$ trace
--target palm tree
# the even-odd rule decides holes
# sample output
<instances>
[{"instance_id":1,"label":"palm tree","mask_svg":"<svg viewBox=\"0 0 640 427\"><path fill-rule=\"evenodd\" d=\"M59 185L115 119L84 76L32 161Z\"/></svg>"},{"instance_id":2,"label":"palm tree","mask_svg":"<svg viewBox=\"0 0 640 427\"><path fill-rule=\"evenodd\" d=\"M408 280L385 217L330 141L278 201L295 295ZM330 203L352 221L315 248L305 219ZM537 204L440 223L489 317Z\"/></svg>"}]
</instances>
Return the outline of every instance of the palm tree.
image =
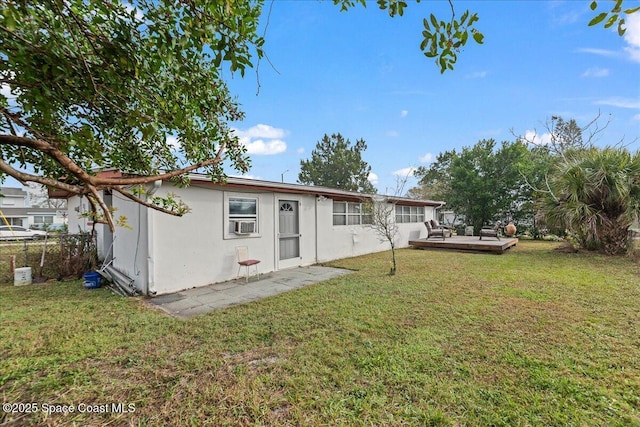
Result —
<instances>
[{"instance_id":1,"label":"palm tree","mask_svg":"<svg viewBox=\"0 0 640 427\"><path fill-rule=\"evenodd\" d=\"M632 155L628 150L608 147L603 149L593 148L570 151L556 168L549 181L548 191L543 199L547 220L566 229L575 237L582 248L590 250L603 250L608 254L622 254L630 249L629 228L640 215L640 151Z\"/></svg>"}]
</instances>

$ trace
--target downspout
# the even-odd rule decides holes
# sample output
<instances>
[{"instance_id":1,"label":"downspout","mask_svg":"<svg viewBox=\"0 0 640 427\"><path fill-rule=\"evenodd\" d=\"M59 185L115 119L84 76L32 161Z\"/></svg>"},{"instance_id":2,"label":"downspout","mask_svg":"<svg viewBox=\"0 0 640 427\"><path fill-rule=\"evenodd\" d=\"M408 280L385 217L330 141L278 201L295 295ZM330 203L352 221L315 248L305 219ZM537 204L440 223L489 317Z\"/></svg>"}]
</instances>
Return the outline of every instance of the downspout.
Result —
<instances>
[{"instance_id":1,"label":"downspout","mask_svg":"<svg viewBox=\"0 0 640 427\"><path fill-rule=\"evenodd\" d=\"M155 275L154 252L153 223L154 213L152 209L147 208L147 251L147 280L145 285L144 294L154 296L157 292L155 288ZM162 187L162 180L156 180L151 188L147 191L147 200L157 192Z\"/></svg>"},{"instance_id":2,"label":"downspout","mask_svg":"<svg viewBox=\"0 0 640 427\"><path fill-rule=\"evenodd\" d=\"M318 262L318 210L319 196L315 196L314 215L315 219L314 226L315 234L314 239L315 239L314 243L315 247L315 264L319 263Z\"/></svg>"},{"instance_id":3,"label":"downspout","mask_svg":"<svg viewBox=\"0 0 640 427\"><path fill-rule=\"evenodd\" d=\"M443 207L446 203L444 202L440 202L440 203L436 208L435 206L434 212L437 216L437 210L438 210ZM438 219L436 215L436 218L433 218L437 220Z\"/></svg>"}]
</instances>

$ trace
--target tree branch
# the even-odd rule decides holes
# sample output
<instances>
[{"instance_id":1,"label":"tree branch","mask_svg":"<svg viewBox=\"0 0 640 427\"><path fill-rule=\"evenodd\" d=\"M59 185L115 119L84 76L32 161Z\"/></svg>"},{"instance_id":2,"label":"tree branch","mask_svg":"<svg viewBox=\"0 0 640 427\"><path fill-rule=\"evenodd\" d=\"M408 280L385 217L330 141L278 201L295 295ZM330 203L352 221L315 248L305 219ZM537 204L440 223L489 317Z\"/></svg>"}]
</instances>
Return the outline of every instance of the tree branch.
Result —
<instances>
[{"instance_id":1,"label":"tree branch","mask_svg":"<svg viewBox=\"0 0 640 427\"><path fill-rule=\"evenodd\" d=\"M148 202L140 198L135 196L120 186L112 187L112 189L127 198L146 207L165 213L171 215L181 217L182 214L163 208Z\"/></svg>"},{"instance_id":2,"label":"tree branch","mask_svg":"<svg viewBox=\"0 0 640 427\"><path fill-rule=\"evenodd\" d=\"M111 178L91 177L91 182L96 185L118 186L122 186L140 184L147 184L159 180L168 180L175 177L189 173L200 168L216 164L222 160L222 156L226 144L222 143L219 148L216 157L188 166L184 168L161 174L151 176L139 177L117 178Z\"/></svg>"},{"instance_id":3,"label":"tree branch","mask_svg":"<svg viewBox=\"0 0 640 427\"><path fill-rule=\"evenodd\" d=\"M11 135L0 135L0 145L11 145L29 148L42 152L56 161L64 168L83 182L96 184L92 182L92 176L79 166L75 162L59 149L48 142L43 140Z\"/></svg>"},{"instance_id":4,"label":"tree branch","mask_svg":"<svg viewBox=\"0 0 640 427\"><path fill-rule=\"evenodd\" d=\"M87 186L91 194L88 198L94 207L94 212L97 212L96 205L97 204L103 212L105 220L109 227L112 232L115 231L115 226L111 212L109 208L106 204L103 199L100 195L96 187L92 185ZM98 218L94 218L94 221Z\"/></svg>"},{"instance_id":5,"label":"tree branch","mask_svg":"<svg viewBox=\"0 0 640 427\"><path fill-rule=\"evenodd\" d=\"M36 182L51 187L66 191L75 194L84 194L85 190L81 186L69 184L53 179L30 174L19 171L0 159L0 171L1 171L23 183L26 182Z\"/></svg>"}]
</instances>

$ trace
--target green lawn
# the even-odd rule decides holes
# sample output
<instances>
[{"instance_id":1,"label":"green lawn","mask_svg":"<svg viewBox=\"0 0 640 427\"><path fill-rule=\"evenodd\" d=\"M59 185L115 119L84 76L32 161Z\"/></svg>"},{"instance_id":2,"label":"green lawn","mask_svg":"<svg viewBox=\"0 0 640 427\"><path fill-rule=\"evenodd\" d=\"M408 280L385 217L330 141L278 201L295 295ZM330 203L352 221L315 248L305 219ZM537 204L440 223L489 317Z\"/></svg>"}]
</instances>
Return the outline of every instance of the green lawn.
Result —
<instances>
[{"instance_id":1,"label":"green lawn","mask_svg":"<svg viewBox=\"0 0 640 427\"><path fill-rule=\"evenodd\" d=\"M29 287L0 286L0 395L4 403L35 402L38 413L23 415L0 412L0 423L15 421L15 425L210 425L443 426L586 425L593 426L640 425L640 265L636 259L554 252L555 243L523 242L502 256L414 250L398 251L399 273L389 277L389 252L338 261L331 265L358 270L352 274L261 301L210 313L187 321L170 318L135 299L118 298L106 290L85 291L80 282L42 284ZM103 410L110 403L131 404L132 413L87 413L86 409ZM74 413L53 415L42 413L53 404L73 406Z\"/></svg>"}]
</instances>

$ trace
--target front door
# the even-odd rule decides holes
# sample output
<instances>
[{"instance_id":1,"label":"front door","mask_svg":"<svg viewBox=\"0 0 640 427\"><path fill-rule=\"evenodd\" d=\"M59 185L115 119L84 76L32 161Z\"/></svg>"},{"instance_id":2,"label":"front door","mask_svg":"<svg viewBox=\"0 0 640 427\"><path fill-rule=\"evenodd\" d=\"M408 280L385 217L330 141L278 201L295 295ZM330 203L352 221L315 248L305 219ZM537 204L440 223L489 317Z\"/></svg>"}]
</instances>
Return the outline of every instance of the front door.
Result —
<instances>
[{"instance_id":1,"label":"front door","mask_svg":"<svg viewBox=\"0 0 640 427\"><path fill-rule=\"evenodd\" d=\"M299 217L299 202L290 200L279 200L278 245L279 245L278 256L278 268L289 268L301 265L300 248Z\"/></svg>"}]
</instances>

